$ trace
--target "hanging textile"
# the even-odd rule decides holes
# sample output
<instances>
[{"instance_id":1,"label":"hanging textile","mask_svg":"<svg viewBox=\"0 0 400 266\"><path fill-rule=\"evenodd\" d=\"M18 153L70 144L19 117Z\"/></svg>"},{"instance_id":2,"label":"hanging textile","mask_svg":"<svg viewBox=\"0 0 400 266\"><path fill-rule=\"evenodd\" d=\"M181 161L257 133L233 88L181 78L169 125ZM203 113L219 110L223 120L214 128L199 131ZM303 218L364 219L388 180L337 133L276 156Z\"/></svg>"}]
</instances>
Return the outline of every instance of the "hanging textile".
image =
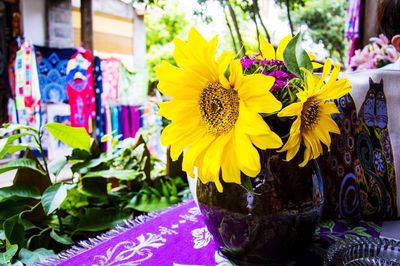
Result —
<instances>
[{"instance_id":1,"label":"hanging textile","mask_svg":"<svg viewBox=\"0 0 400 266\"><path fill-rule=\"evenodd\" d=\"M68 61L66 83L67 81L67 92L71 113L71 126L76 127L85 127L86 131L91 133L90 123L89 119L95 117L95 103L93 83L92 57L90 51L79 49L79 51L73 55L71 59Z\"/></svg>"},{"instance_id":2,"label":"hanging textile","mask_svg":"<svg viewBox=\"0 0 400 266\"><path fill-rule=\"evenodd\" d=\"M350 58L354 55L355 51L361 47L360 36L360 24L361 16L362 4L361 0L349 0L348 3L348 7L346 16L345 31L345 37L351 41L349 53L349 64L350 62Z\"/></svg>"},{"instance_id":3,"label":"hanging textile","mask_svg":"<svg viewBox=\"0 0 400 266\"><path fill-rule=\"evenodd\" d=\"M19 50L16 54L15 69L15 94L16 108L18 112L19 123L32 126L39 128L41 125L40 117L41 99L38 76L37 73L35 53L31 44L24 42Z\"/></svg>"},{"instance_id":4,"label":"hanging textile","mask_svg":"<svg viewBox=\"0 0 400 266\"><path fill-rule=\"evenodd\" d=\"M141 126L141 114L140 109L134 106L130 106L130 113L131 119L130 117L131 125L131 136L134 137L135 137Z\"/></svg>"},{"instance_id":5,"label":"hanging textile","mask_svg":"<svg viewBox=\"0 0 400 266\"><path fill-rule=\"evenodd\" d=\"M113 136L115 136L119 135L120 130L119 127L120 126L119 121L119 113L118 106L112 106L111 108L112 128Z\"/></svg>"},{"instance_id":6,"label":"hanging textile","mask_svg":"<svg viewBox=\"0 0 400 266\"><path fill-rule=\"evenodd\" d=\"M104 103L111 104L118 104L118 86L120 70L120 64L121 64L119 60L114 58L109 58L107 59L102 59L101 62L102 73L103 83L103 90L102 99Z\"/></svg>"},{"instance_id":7,"label":"hanging textile","mask_svg":"<svg viewBox=\"0 0 400 266\"><path fill-rule=\"evenodd\" d=\"M95 92L96 110L96 136L98 143L101 143L101 139L104 135L105 129L105 125L103 117L104 115L104 108L102 108L102 99L103 87L102 74L101 61L99 57L95 56L94 59L94 65L93 69L94 75L94 88Z\"/></svg>"},{"instance_id":8,"label":"hanging textile","mask_svg":"<svg viewBox=\"0 0 400 266\"><path fill-rule=\"evenodd\" d=\"M42 102L47 103L51 102L56 103L68 102L67 94L65 89L66 83L66 72L68 61L72 55L76 53L76 49L56 49L44 47L35 46L37 59L37 66L39 74L39 82L40 86L41 98Z\"/></svg>"},{"instance_id":9,"label":"hanging textile","mask_svg":"<svg viewBox=\"0 0 400 266\"><path fill-rule=\"evenodd\" d=\"M148 80L147 77L147 71L141 71L133 72L129 70L121 63L120 70L120 74L118 88L118 102L123 105L139 105L144 103L146 99L147 95Z\"/></svg>"}]
</instances>

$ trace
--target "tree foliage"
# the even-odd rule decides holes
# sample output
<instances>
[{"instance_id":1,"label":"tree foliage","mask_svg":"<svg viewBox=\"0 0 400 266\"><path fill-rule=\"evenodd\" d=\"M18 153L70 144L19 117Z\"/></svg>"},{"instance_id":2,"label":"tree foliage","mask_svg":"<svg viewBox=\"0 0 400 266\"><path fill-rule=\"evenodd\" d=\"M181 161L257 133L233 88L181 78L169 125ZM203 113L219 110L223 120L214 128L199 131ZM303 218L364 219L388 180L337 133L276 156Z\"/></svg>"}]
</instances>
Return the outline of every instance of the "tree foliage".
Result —
<instances>
[{"instance_id":1,"label":"tree foliage","mask_svg":"<svg viewBox=\"0 0 400 266\"><path fill-rule=\"evenodd\" d=\"M344 38L344 27L346 11L346 5L347 1L343 0L333 1L327 1L311 0L303 7L298 9L297 13L293 13L293 19L294 23L298 28L305 24L309 30L309 34L315 43L322 42L332 58L337 58L343 65L346 51L346 42Z\"/></svg>"},{"instance_id":2,"label":"tree foliage","mask_svg":"<svg viewBox=\"0 0 400 266\"><path fill-rule=\"evenodd\" d=\"M154 82L156 79L154 68L160 64L162 60L166 60L172 63L174 61L172 56L173 50L172 42L175 37L181 35L188 26L188 21L184 12L179 7L179 3L175 0L172 1L162 0L157 1L157 6L151 14L151 15L145 17L146 33L147 63L150 70L149 76L150 82Z\"/></svg>"}]
</instances>

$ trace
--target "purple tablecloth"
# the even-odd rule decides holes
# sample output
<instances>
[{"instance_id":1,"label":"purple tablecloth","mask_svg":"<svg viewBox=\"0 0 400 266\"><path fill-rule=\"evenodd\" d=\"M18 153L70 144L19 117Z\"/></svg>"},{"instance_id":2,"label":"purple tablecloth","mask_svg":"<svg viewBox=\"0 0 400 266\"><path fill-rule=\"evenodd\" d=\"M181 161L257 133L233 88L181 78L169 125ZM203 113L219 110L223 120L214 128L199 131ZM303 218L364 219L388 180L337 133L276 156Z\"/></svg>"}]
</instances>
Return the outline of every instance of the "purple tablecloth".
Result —
<instances>
[{"instance_id":1,"label":"purple tablecloth","mask_svg":"<svg viewBox=\"0 0 400 266\"><path fill-rule=\"evenodd\" d=\"M164 211L147 216L140 217L134 221L128 222L125 226L117 228L95 239L81 242L76 246L61 254L58 258L49 260L45 265L79 265L83 266L94 265L159 265L172 265L176 266L189 265L233 265L220 252L205 224L202 216L194 201L190 201L175 206ZM345 223L328 221L322 223L315 236L314 247L318 250L324 250L331 244L338 240L351 236L370 236L379 237L381 224L369 222L361 222L351 225ZM301 262L296 265L303 265Z\"/></svg>"}]
</instances>

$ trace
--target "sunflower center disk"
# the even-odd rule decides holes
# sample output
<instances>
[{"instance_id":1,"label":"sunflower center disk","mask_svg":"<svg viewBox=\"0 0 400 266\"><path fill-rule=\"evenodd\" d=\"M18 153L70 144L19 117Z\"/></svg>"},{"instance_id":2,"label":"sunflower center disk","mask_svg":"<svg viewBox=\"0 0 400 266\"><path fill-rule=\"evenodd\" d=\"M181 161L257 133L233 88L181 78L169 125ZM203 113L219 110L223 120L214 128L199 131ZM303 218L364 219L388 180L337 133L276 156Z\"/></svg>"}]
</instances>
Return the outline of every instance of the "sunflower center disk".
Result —
<instances>
[{"instance_id":1,"label":"sunflower center disk","mask_svg":"<svg viewBox=\"0 0 400 266\"><path fill-rule=\"evenodd\" d=\"M319 118L319 111L320 106L319 105L319 101L316 99L311 97L304 103L302 112L301 113L301 128L304 129L310 129L314 127L318 122Z\"/></svg>"},{"instance_id":2,"label":"sunflower center disk","mask_svg":"<svg viewBox=\"0 0 400 266\"><path fill-rule=\"evenodd\" d=\"M218 81L214 81L209 83L203 90L200 96L200 104L199 102L201 116L203 121L205 124L209 133L217 136L229 132L234 126L239 115L239 99L237 91L233 89L227 89L222 86Z\"/></svg>"}]
</instances>

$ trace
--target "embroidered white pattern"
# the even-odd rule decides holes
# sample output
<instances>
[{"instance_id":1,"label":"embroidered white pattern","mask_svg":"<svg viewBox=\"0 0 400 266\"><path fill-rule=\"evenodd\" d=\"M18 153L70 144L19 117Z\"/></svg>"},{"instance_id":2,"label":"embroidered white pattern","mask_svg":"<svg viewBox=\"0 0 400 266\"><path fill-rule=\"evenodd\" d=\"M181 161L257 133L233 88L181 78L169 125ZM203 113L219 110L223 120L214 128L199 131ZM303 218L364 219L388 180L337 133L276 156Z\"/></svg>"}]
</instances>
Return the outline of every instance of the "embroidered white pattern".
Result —
<instances>
[{"instance_id":1,"label":"embroidered white pattern","mask_svg":"<svg viewBox=\"0 0 400 266\"><path fill-rule=\"evenodd\" d=\"M193 248L195 249L199 249L204 247L208 245L209 243L213 238L213 237L209 232L206 226L201 228L195 229L192 232L192 233L194 244Z\"/></svg>"},{"instance_id":2,"label":"embroidered white pattern","mask_svg":"<svg viewBox=\"0 0 400 266\"><path fill-rule=\"evenodd\" d=\"M159 231L161 235L174 235L172 234L176 235L179 233L177 232L176 231L163 226L159 226L158 229L159 227Z\"/></svg>"},{"instance_id":3,"label":"embroidered white pattern","mask_svg":"<svg viewBox=\"0 0 400 266\"><path fill-rule=\"evenodd\" d=\"M152 249L162 247L167 240L160 235L150 233L146 233L147 237L143 234L136 238L138 240L138 244L134 241L124 241L119 243L113 247L108 249L105 255L99 255L95 256L95 260L93 266L118 266L127 265L128 262L131 266L139 265L140 263L149 259L153 256Z\"/></svg>"}]
</instances>

